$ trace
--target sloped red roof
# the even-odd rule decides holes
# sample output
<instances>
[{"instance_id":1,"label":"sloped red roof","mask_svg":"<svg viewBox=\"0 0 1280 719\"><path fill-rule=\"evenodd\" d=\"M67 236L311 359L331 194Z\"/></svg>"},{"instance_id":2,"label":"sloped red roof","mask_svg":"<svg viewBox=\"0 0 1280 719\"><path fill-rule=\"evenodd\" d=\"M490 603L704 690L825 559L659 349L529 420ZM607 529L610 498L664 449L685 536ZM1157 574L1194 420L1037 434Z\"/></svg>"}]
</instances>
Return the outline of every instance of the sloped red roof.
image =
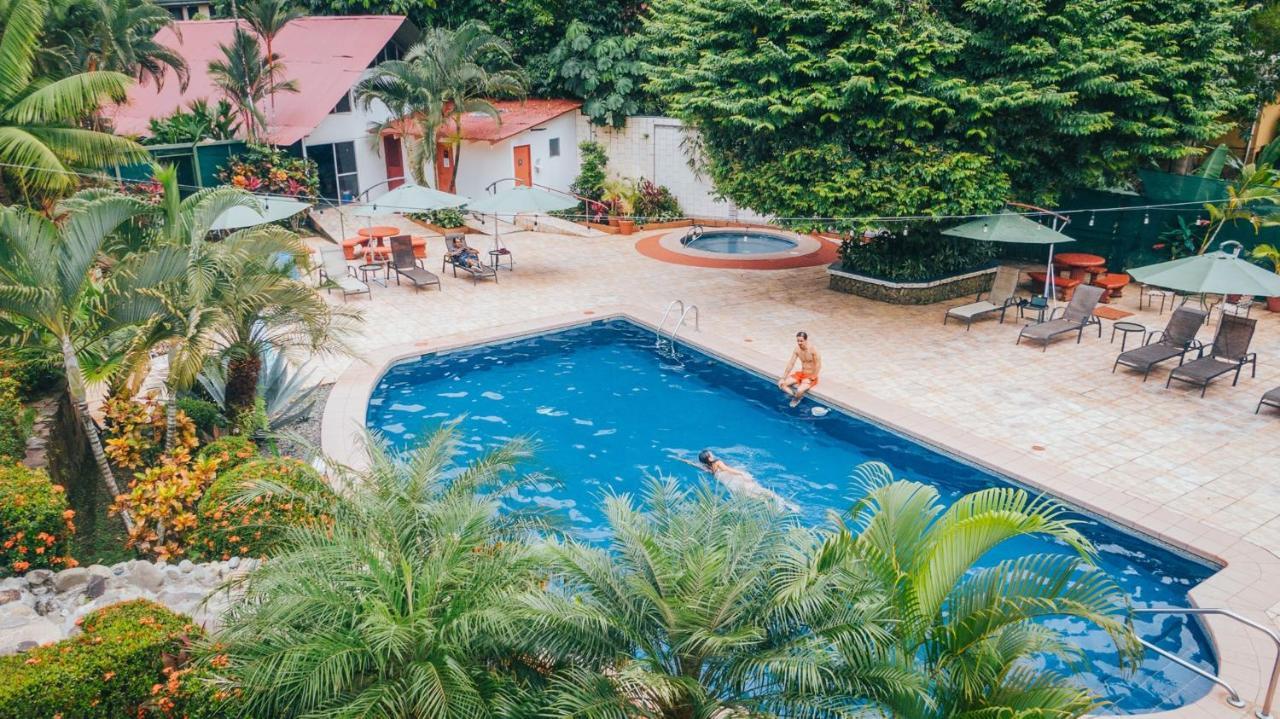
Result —
<instances>
[{"instance_id":1,"label":"sloped red roof","mask_svg":"<svg viewBox=\"0 0 1280 719\"><path fill-rule=\"evenodd\" d=\"M469 141L486 141L492 144L506 139L581 107L582 102L565 99L527 99L522 101L516 100L495 100L491 102L499 112L501 123L485 113L467 113L462 120L462 139ZM417 125L406 118L402 118L383 134L408 134L415 137L420 135ZM450 122L438 130L438 138L442 140L453 135L455 130Z\"/></svg>"},{"instance_id":2,"label":"sloped red roof","mask_svg":"<svg viewBox=\"0 0 1280 719\"><path fill-rule=\"evenodd\" d=\"M406 22L404 16L353 16L305 17L289 23L273 41L273 51L282 58L286 78L297 81L298 93L276 93L274 107L259 108L270 118L270 142L288 146L312 132L341 98L357 82L370 63ZM208 73L209 61L223 57L219 44L231 44L235 20L178 21L177 30L161 29L155 39L177 51L186 61L191 78L185 93L171 72L159 90L151 82L139 83L129 90L127 102L116 109L113 118L116 131L123 134L147 135L149 119L165 116L199 98L215 102L223 97Z\"/></svg>"}]
</instances>

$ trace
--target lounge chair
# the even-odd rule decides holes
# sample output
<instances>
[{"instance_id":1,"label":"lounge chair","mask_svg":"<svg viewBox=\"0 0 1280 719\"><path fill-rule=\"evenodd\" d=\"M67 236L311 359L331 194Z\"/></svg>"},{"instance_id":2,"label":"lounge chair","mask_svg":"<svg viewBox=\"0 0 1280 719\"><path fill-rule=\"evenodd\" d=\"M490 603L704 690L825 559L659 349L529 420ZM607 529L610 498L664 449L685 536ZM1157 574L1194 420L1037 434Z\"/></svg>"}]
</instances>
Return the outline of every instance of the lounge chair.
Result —
<instances>
[{"instance_id":1,"label":"lounge chair","mask_svg":"<svg viewBox=\"0 0 1280 719\"><path fill-rule=\"evenodd\" d=\"M1233 387L1237 384L1241 370L1246 363L1252 365L1252 376L1256 377L1256 354L1248 351L1257 320L1231 315L1222 316L1209 354L1199 358L1175 368L1171 373L1166 383L1167 388L1174 380L1202 387L1202 398L1209 384L1220 376L1234 371Z\"/></svg>"},{"instance_id":2,"label":"lounge chair","mask_svg":"<svg viewBox=\"0 0 1280 719\"><path fill-rule=\"evenodd\" d=\"M1063 312L1062 317L1057 317L1058 312L1064 308L1055 308L1047 321L1025 326L1021 331L1015 344L1020 344L1021 339L1025 338L1042 341L1042 351L1046 350L1049 342L1056 336L1073 332L1077 333L1077 344L1081 341L1085 328L1096 324L1099 338L1101 334L1101 322L1093 313L1104 291L1103 288L1090 285L1082 285L1076 288L1071 300Z\"/></svg>"},{"instance_id":3,"label":"lounge chair","mask_svg":"<svg viewBox=\"0 0 1280 719\"><path fill-rule=\"evenodd\" d=\"M1280 386L1265 393L1260 400L1255 410L1257 415L1263 405L1280 408Z\"/></svg>"},{"instance_id":4,"label":"lounge chair","mask_svg":"<svg viewBox=\"0 0 1280 719\"><path fill-rule=\"evenodd\" d=\"M944 316L944 326L950 317L965 321L967 332L974 320L985 315L999 313L1000 323L1004 322L1006 312L1008 308L1017 304L1015 296L1020 271L1016 268L1003 266L998 268L990 291L978 294L973 303L949 309Z\"/></svg>"},{"instance_id":5,"label":"lounge chair","mask_svg":"<svg viewBox=\"0 0 1280 719\"><path fill-rule=\"evenodd\" d=\"M1113 374L1120 365L1143 371L1143 381L1146 381L1152 369L1157 365L1176 357L1182 366L1187 352L1201 347L1195 336L1204 322L1207 313L1203 310L1184 306L1175 310L1163 331L1157 330L1147 336L1144 345L1118 355L1113 366Z\"/></svg>"},{"instance_id":6,"label":"lounge chair","mask_svg":"<svg viewBox=\"0 0 1280 719\"><path fill-rule=\"evenodd\" d=\"M416 289L432 285L442 290L440 279L437 275L431 273L421 266L421 262L415 258L412 241L409 235L399 235L391 238L390 243L392 258L391 268L395 273L398 286L402 277L411 282Z\"/></svg>"},{"instance_id":7,"label":"lounge chair","mask_svg":"<svg viewBox=\"0 0 1280 719\"><path fill-rule=\"evenodd\" d=\"M475 284L481 278L491 277L497 282L497 273L494 268L481 264L473 267L454 260L451 254L454 238L463 239L465 245L465 239L463 233L451 233L444 236L445 250L442 261L442 272L449 266L453 266L453 273L456 278L459 269L469 274Z\"/></svg>"},{"instance_id":8,"label":"lounge chair","mask_svg":"<svg viewBox=\"0 0 1280 719\"><path fill-rule=\"evenodd\" d=\"M344 302L349 295L365 294L371 296L371 291L367 284L356 277L353 270L347 263L342 247L337 246L327 247L320 248L321 260L320 277L326 286L327 291L336 287L342 291Z\"/></svg>"}]
</instances>

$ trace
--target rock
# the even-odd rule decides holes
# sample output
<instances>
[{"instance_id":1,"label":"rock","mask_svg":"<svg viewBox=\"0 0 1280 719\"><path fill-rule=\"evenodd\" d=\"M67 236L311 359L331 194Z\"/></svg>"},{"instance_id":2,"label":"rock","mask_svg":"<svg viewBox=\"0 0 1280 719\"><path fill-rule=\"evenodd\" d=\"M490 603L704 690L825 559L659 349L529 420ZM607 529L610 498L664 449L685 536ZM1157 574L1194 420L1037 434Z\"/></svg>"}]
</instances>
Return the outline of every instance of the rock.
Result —
<instances>
[{"instance_id":1,"label":"rock","mask_svg":"<svg viewBox=\"0 0 1280 719\"><path fill-rule=\"evenodd\" d=\"M212 583L213 579L216 578L216 574L207 566L201 565L195 568L191 575L192 580L198 584L205 585Z\"/></svg>"},{"instance_id":2,"label":"rock","mask_svg":"<svg viewBox=\"0 0 1280 719\"><path fill-rule=\"evenodd\" d=\"M19 626L0 632L0 654L10 654L62 639L64 635L59 626L47 619L40 617L36 617Z\"/></svg>"},{"instance_id":3,"label":"rock","mask_svg":"<svg viewBox=\"0 0 1280 719\"><path fill-rule=\"evenodd\" d=\"M180 582L184 577L183 573L175 566L168 566L163 570L167 582Z\"/></svg>"},{"instance_id":4,"label":"rock","mask_svg":"<svg viewBox=\"0 0 1280 719\"><path fill-rule=\"evenodd\" d=\"M114 574L114 570L110 567L99 564L95 564L88 567L88 571L91 577L109 577Z\"/></svg>"},{"instance_id":5,"label":"rock","mask_svg":"<svg viewBox=\"0 0 1280 719\"><path fill-rule=\"evenodd\" d=\"M228 569L234 570L238 568L241 562L241 558L238 556L233 556L227 561L226 565Z\"/></svg>"},{"instance_id":6,"label":"rock","mask_svg":"<svg viewBox=\"0 0 1280 719\"><path fill-rule=\"evenodd\" d=\"M56 614L59 608L59 604L56 598L50 597L38 599L35 603L34 609L37 614L44 616L52 614Z\"/></svg>"},{"instance_id":7,"label":"rock","mask_svg":"<svg viewBox=\"0 0 1280 719\"><path fill-rule=\"evenodd\" d=\"M0 636L3 636L4 632L11 628L19 626L38 616L32 608L24 604L18 603L11 603L0 608Z\"/></svg>"},{"instance_id":8,"label":"rock","mask_svg":"<svg viewBox=\"0 0 1280 719\"><path fill-rule=\"evenodd\" d=\"M96 599L102 596L106 592L107 579L102 576L92 576L89 581L84 595L90 599Z\"/></svg>"},{"instance_id":9,"label":"rock","mask_svg":"<svg viewBox=\"0 0 1280 719\"><path fill-rule=\"evenodd\" d=\"M46 569L37 569L29 572L24 576L28 585L34 587L42 585L49 582L53 575L53 571Z\"/></svg>"},{"instance_id":10,"label":"rock","mask_svg":"<svg viewBox=\"0 0 1280 719\"><path fill-rule=\"evenodd\" d=\"M4 605L19 600L23 593L17 589L4 589L0 591L0 605Z\"/></svg>"},{"instance_id":11,"label":"rock","mask_svg":"<svg viewBox=\"0 0 1280 719\"><path fill-rule=\"evenodd\" d=\"M155 600L177 613L188 615L193 614L205 598L205 593L196 591L181 591L167 590L158 594Z\"/></svg>"},{"instance_id":12,"label":"rock","mask_svg":"<svg viewBox=\"0 0 1280 719\"><path fill-rule=\"evenodd\" d=\"M67 592L83 586L88 583L90 576L87 568L79 567L74 567L57 573L54 577L53 582L54 587L57 592Z\"/></svg>"},{"instance_id":13,"label":"rock","mask_svg":"<svg viewBox=\"0 0 1280 719\"><path fill-rule=\"evenodd\" d=\"M184 573L188 573L192 572L195 567L194 563L188 559L184 559L179 563L178 567L180 571Z\"/></svg>"},{"instance_id":14,"label":"rock","mask_svg":"<svg viewBox=\"0 0 1280 719\"><path fill-rule=\"evenodd\" d=\"M0 590L14 589L21 590L26 589L27 585L25 578L19 577L8 577L0 581Z\"/></svg>"},{"instance_id":15,"label":"rock","mask_svg":"<svg viewBox=\"0 0 1280 719\"><path fill-rule=\"evenodd\" d=\"M126 572L127 568L127 563L122 562L112 566L112 573L118 576L122 575Z\"/></svg>"},{"instance_id":16,"label":"rock","mask_svg":"<svg viewBox=\"0 0 1280 719\"><path fill-rule=\"evenodd\" d=\"M152 564L145 562L138 562L131 567L129 577L130 583L139 588L153 592L158 591L164 581L164 575L162 571Z\"/></svg>"}]
</instances>

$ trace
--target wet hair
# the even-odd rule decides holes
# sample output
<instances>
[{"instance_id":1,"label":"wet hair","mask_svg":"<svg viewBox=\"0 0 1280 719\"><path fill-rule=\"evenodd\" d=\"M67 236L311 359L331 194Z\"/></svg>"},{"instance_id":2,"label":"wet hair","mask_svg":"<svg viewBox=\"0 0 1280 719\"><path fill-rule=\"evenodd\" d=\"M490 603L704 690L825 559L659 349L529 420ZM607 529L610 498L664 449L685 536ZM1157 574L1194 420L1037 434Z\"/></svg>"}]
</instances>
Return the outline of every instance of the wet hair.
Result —
<instances>
[{"instance_id":1,"label":"wet hair","mask_svg":"<svg viewBox=\"0 0 1280 719\"><path fill-rule=\"evenodd\" d=\"M796 335L797 338L802 338L807 340L808 336L807 332L802 330L797 332Z\"/></svg>"},{"instance_id":2,"label":"wet hair","mask_svg":"<svg viewBox=\"0 0 1280 719\"><path fill-rule=\"evenodd\" d=\"M698 455L698 460L703 464L709 466L714 462L714 454L708 449L703 449Z\"/></svg>"}]
</instances>

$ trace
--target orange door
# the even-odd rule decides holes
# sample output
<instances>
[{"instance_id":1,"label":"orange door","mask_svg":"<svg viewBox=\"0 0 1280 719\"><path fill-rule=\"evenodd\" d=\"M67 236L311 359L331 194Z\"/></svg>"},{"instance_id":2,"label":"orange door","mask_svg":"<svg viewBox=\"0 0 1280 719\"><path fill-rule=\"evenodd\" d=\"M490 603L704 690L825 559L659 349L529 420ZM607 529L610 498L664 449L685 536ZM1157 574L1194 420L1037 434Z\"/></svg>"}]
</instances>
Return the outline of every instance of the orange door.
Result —
<instances>
[{"instance_id":1,"label":"orange door","mask_svg":"<svg viewBox=\"0 0 1280 719\"><path fill-rule=\"evenodd\" d=\"M514 153L514 176L518 185L532 186L531 150L529 145L521 145L513 147Z\"/></svg>"},{"instance_id":2,"label":"orange door","mask_svg":"<svg viewBox=\"0 0 1280 719\"><path fill-rule=\"evenodd\" d=\"M450 146L444 143L437 143L436 164L437 189L444 191L452 191L449 189L453 186L454 164Z\"/></svg>"},{"instance_id":3,"label":"orange door","mask_svg":"<svg viewBox=\"0 0 1280 719\"><path fill-rule=\"evenodd\" d=\"M386 136L383 139L383 151L388 181L388 189L394 189L404 184L404 169L401 142L398 137Z\"/></svg>"}]
</instances>

